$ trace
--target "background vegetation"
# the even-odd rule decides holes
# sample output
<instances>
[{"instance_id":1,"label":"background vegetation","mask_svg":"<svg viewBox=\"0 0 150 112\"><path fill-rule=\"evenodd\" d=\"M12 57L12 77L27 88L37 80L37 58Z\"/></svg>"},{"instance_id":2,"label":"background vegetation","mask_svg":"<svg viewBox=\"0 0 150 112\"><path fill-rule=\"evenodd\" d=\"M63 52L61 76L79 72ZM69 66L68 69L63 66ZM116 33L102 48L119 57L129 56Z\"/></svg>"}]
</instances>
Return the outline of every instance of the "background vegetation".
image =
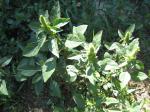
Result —
<instances>
[{"instance_id":1,"label":"background vegetation","mask_svg":"<svg viewBox=\"0 0 150 112\"><path fill-rule=\"evenodd\" d=\"M70 22L68 23L68 19L59 22L65 22L69 24L62 27L63 31L53 36L57 38L61 37L59 45L59 48L63 47L62 51L59 55L63 57L58 61L60 66L63 60L67 61L67 63L72 64L80 71L79 65L76 63L69 62L64 59L65 55L69 56L74 55L80 54L82 50L87 53L86 49L83 50L82 45L74 51L74 49L67 51L65 48L64 43L69 37L65 35L72 34L73 26L77 26L85 24L88 25L86 32L84 34L86 42L92 42L94 37L98 32L102 30L103 32L101 43L101 46L97 54L98 59L102 60L105 58L104 53L109 52L106 47L109 46L114 42L119 42L120 38L118 35L118 29L119 29L126 33L130 32L133 37L139 38L139 42L140 50L137 55L137 59L142 61L144 64L144 71L147 75L150 67L150 40L149 36L150 34L149 30L150 26L150 0L58 0L60 1L52 0L0 0L0 69L0 79L1 83L0 90L0 111L5 112L19 112L26 111L24 112L34 111L42 109L44 112L49 111L59 111L57 112L65 111L74 112L79 110L82 112L91 109L92 112L95 111L105 111L103 110L97 110L97 106L95 106L95 99L90 99L90 95L88 96L89 100L84 103L77 99L82 99L80 95L86 96L84 91L86 91L88 84L92 86L87 80L81 78L77 79L75 83L70 83L65 77L68 77L66 73L64 77L62 77L56 76L49 80L49 82L44 84L43 82L37 83L39 84L34 83L33 79L38 82L37 80L38 74L32 76L26 77L18 77L18 67L24 58L24 50L29 42L35 42L34 38L38 31L42 26L39 25L43 24L39 20L40 15L43 15L44 19L47 15L48 12L50 16L49 19L50 22L57 18L63 17L64 18L70 18ZM27 66L33 63L43 59L44 56L49 57L53 57L53 53L48 55L47 51L44 51L43 56L34 58L26 58L30 64L27 64ZM79 93L74 95L74 98L72 98L72 93L69 92L75 88L73 87L77 87L77 89L82 88ZM112 109L111 105L106 105L104 102L100 105L106 109ZM110 97L112 92L111 89L108 93L100 92L102 95ZM137 107L134 105L141 105L139 104L131 105L131 98L127 97L131 107ZM123 60L119 58L119 62L115 56L111 58L118 63ZM127 30L126 29L135 23L135 29L132 26L131 30ZM42 30L47 37L52 35L50 34ZM146 81L143 85L148 85L150 81ZM62 100L60 97L60 92L63 96ZM130 110L123 110L127 112L133 112ZM87 65L85 68L89 65L87 63L83 65ZM126 96L125 93L120 96ZM124 104L121 108L125 108ZM98 85L98 88L103 86ZM118 101L116 101L115 106L116 106ZM148 88L145 90L149 92ZM115 55L121 55L116 53ZM49 92L55 92L50 94ZM122 98L116 98L120 100ZM128 45L132 42L130 41ZM134 29L134 33L132 30ZM60 71L65 69L61 69ZM105 110L106 112L109 110ZM136 110L133 111L137 112Z\"/></svg>"}]
</instances>

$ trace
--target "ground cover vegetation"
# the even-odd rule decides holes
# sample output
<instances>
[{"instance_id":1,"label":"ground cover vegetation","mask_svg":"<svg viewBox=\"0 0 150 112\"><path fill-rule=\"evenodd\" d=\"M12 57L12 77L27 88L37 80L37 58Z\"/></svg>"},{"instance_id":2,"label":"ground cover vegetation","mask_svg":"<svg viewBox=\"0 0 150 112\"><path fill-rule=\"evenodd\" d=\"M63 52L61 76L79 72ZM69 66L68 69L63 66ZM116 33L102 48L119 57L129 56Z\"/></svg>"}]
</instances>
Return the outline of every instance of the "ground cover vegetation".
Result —
<instances>
[{"instance_id":1,"label":"ground cover vegetation","mask_svg":"<svg viewBox=\"0 0 150 112\"><path fill-rule=\"evenodd\" d=\"M149 80L150 74L149 70L150 66L150 41L149 37L150 17L150 4L149 0L87 0L83 1L77 0L48 0L16 0L12 1L6 0L0 0L0 66L0 111L5 112L41 112L39 111L48 112L142 112L148 112L150 100L149 93ZM137 96L137 91L139 95L143 89L147 96L140 99ZM137 86L139 84L144 85L140 90Z\"/></svg>"}]
</instances>

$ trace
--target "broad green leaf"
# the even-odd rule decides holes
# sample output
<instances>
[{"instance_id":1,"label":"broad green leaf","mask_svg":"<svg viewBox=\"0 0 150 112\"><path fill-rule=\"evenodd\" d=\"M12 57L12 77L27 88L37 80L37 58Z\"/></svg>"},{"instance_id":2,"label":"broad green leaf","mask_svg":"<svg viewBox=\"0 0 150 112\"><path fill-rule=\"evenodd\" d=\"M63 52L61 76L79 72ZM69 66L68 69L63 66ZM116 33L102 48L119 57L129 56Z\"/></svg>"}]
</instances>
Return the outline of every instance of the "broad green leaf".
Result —
<instances>
[{"instance_id":1,"label":"broad green leaf","mask_svg":"<svg viewBox=\"0 0 150 112\"><path fill-rule=\"evenodd\" d=\"M91 84L95 85L95 84L97 80L94 76L95 75L89 75L91 76L87 76L87 77L89 80Z\"/></svg>"},{"instance_id":2,"label":"broad green leaf","mask_svg":"<svg viewBox=\"0 0 150 112\"><path fill-rule=\"evenodd\" d=\"M127 85L131 78L130 74L127 72L122 72L121 74L120 72L119 79L121 82L121 84L123 88Z\"/></svg>"},{"instance_id":3,"label":"broad green leaf","mask_svg":"<svg viewBox=\"0 0 150 112\"><path fill-rule=\"evenodd\" d=\"M94 68L91 66L90 66L86 68L86 76L90 82L91 84L95 85L96 80L97 81L95 77L94 76L94 72L95 74Z\"/></svg>"},{"instance_id":4,"label":"broad green leaf","mask_svg":"<svg viewBox=\"0 0 150 112\"><path fill-rule=\"evenodd\" d=\"M97 62L99 66L103 66L108 64L106 63L108 63L113 60L109 58L104 58L106 59L100 60Z\"/></svg>"},{"instance_id":5,"label":"broad green leaf","mask_svg":"<svg viewBox=\"0 0 150 112\"><path fill-rule=\"evenodd\" d=\"M0 80L0 94L4 95L8 95L8 93L5 80Z\"/></svg>"},{"instance_id":6,"label":"broad green leaf","mask_svg":"<svg viewBox=\"0 0 150 112\"><path fill-rule=\"evenodd\" d=\"M119 69L119 67L117 63L113 60L112 60L108 62L105 68L105 70L114 70Z\"/></svg>"},{"instance_id":7,"label":"broad green leaf","mask_svg":"<svg viewBox=\"0 0 150 112\"><path fill-rule=\"evenodd\" d=\"M113 58L113 55L109 54L111 53L105 52L104 57L105 58L111 58L109 59Z\"/></svg>"},{"instance_id":8,"label":"broad green leaf","mask_svg":"<svg viewBox=\"0 0 150 112\"><path fill-rule=\"evenodd\" d=\"M48 80L54 72L56 67L56 59L55 58L52 58L48 59L42 67L42 74L44 81L45 82L49 81Z\"/></svg>"},{"instance_id":9,"label":"broad green leaf","mask_svg":"<svg viewBox=\"0 0 150 112\"><path fill-rule=\"evenodd\" d=\"M85 104L85 102L83 98L82 94L74 93L73 95L73 99L77 105L79 109L80 108L84 108Z\"/></svg>"},{"instance_id":10,"label":"broad green leaf","mask_svg":"<svg viewBox=\"0 0 150 112\"><path fill-rule=\"evenodd\" d=\"M57 82L56 81L52 81L50 84L50 94L53 96L61 97L61 91Z\"/></svg>"},{"instance_id":11,"label":"broad green leaf","mask_svg":"<svg viewBox=\"0 0 150 112\"><path fill-rule=\"evenodd\" d=\"M118 102L120 101L115 98L111 97L107 97L105 102L104 102L107 106L111 104L115 104L120 103Z\"/></svg>"},{"instance_id":12,"label":"broad green leaf","mask_svg":"<svg viewBox=\"0 0 150 112\"><path fill-rule=\"evenodd\" d=\"M93 75L94 74L94 70L93 70L92 66L88 66L86 69L86 75L89 76Z\"/></svg>"},{"instance_id":13,"label":"broad green leaf","mask_svg":"<svg viewBox=\"0 0 150 112\"><path fill-rule=\"evenodd\" d=\"M27 77L33 76L33 75L39 71L40 71L40 69L35 67L30 66L32 67L30 67L29 65L28 67L23 69L19 70L21 74Z\"/></svg>"},{"instance_id":14,"label":"broad green leaf","mask_svg":"<svg viewBox=\"0 0 150 112\"><path fill-rule=\"evenodd\" d=\"M110 47L109 50L118 50L122 49L123 46L119 43L118 42L114 42Z\"/></svg>"},{"instance_id":15,"label":"broad green leaf","mask_svg":"<svg viewBox=\"0 0 150 112\"><path fill-rule=\"evenodd\" d=\"M137 78L141 81L142 81L148 78L148 77L145 73L141 72L140 71L137 75Z\"/></svg>"},{"instance_id":16,"label":"broad green leaf","mask_svg":"<svg viewBox=\"0 0 150 112\"><path fill-rule=\"evenodd\" d=\"M74 25L73 30L73 34L79 35L82 34L83 36L86 30L88 25L81 25L76 27Z\"/></svg>"},{"instance_id":17,"label":"broad green leaf","mask_svg":"<svg viewBox=\"0 0 150 112\"><path fill-rule=\"evenodd\" d=\"M135 28L135 24L133 24L130 26L129 27L126 32L130 32L132 34L134 32Z\"/></svg>"},{"instance_id":18,"label":"broad green leaf","mask_svg":"<svg viewBox=\"0 0 150 112\"><path fill-rule=\"evenodd\" d=\"M136 69L140 70L144 70L144 65L140 60L136 60L136 64L135 65Z\"/></svg>"},{"instance_id":19,"label":"broad green leaf","mask_svg":"<svg viewBox=\"0 0 150 112\"><path fill-rule=\"evenodd\" d=\"M115 50L119 48L120 44L121 43L115 42L109 47L109 50Z\"/></svg>"},{"instance_id":20,"label":"broad green leaf","mask_svg":"<svg viewBox=\"0 0 150 112\"><path fill-rule=\"evenodd\" d=\"M28 57L32 57L37 55L40 50L40 49L43 45L46 40L46 36L45 35L41 35L43 36L38 39L37 40L36 42L28 43L27 45L23 50L23 56Z\"/></svg>"},{"instance_id":21,"label":"broad green leaf","mask_svg":"<svg viewBox=\"0 0 150 112\"><path fill-rule=\"evenodd\" d=\"M99 49L99 48L101 45L102 32L102 31L98 32L93 38L93 43L95 48L98 49Z\"/></svg>"},{"instance_id":22,"label":"broad green leaf","mask_svg":"<svg viewBox=\"0 0 150 112\"><path fill-rule=\"evenodd\" d=\"M78 42L74 41L66 40L65 45L66 47L71 48L69 49L75 48L81 45L82 44L84 43L82 42Z\"/></svg>"},{"instance_id":23,"label":"broad green leaf","mask_svg":"<svg viewBox=\"0 0 150 112\"><path fill-rule=\"evenodd\" d=\"M0 59L0 63L1 67L5 67L6 66L11 62L12 58L12 56L6 56Z\"/></svg>"},{"instance_id":24,"label":"broad green leaf","mask_svg":"<svg viewBox=\"0 0 150 112\"><path fill-rule=\"evenodd\" d=\"M127 60L131 60L136 58L136 55L139 50L140 50L139 45L139 40L138 39L134 39L128 46L126 50L126 52Z\"/></svg>"},{"instance_id":25,"label":"broad green leaf","mask_svg":"<svg viewBox=\"0 0 150 112\"><path fill-rule=\"evenodd\" d=\"M137 39L135 39L132 41L127 48L128 48L128 51L129 53L132 53L132 54L135 53L136 51L139 51L140 48L139 48L139 39L137 38ZM132 53L132 52L134 52Z\"/></svg>"},{"instance_id":26,"label":"broad green leaf","mask_svg":"<svg viewBox=\"0 0 150 112\"><path fill-rule=\"evenodd\" d=\"M119 63L119 68L120 68L124 67L128 64L126 60L125 62L124 62L120 64Z\"/></svg>"},{"instance_id":27,"label":"broad green leaf","mask_svg":"<svg viewBox=\"0 0 150 112\"><path fill-rule=\"evenodd\" d=\"M108 63L113 59L108 58L104 58L106 59L100 60L96 63L99 65L99 71L104 71L107 64Z\"/></svg>"},{"instance_id":28,"label":"broad green leaf","mask_svg":"<svg viewBox=\"0 0 150 112\"><path fill-rule=\"evenodd\" d=\"M68 18L57 18L53 21L53 25L58 28L60 28L64 26L69 23L70 19Z\"/></svg>"},{"instance_id":29,"label":"broad green leaf","mask_svg":"<svg viewBox=\"0 0 150 112\"><path fill-rule=\"evenodd\" d=\"M55 4L54 4L50 13L50 17L52 21L53 20L57 18L60 18L61 16L60 5L59 1L55 1Z\"/></svg>"},{"instance_id":30,"label":"broad green leaf","mask_svg":"<svg viewBox=\"0 0 150 112\"><path fill-rule=\"evenodd\" d=\"M48 45L49 50L53 53L51 54L54 54L58 59L59 57L59 50L58 46L57 41L54 37L53 39L51 39Z\"/></svg>"},{"instance_id":31,"label":"broad green leaf","mask_svg":"<svg viewBox=\"0 0 150 112\"><path fill-rule=\"evenodd\" d=\"M115 50L117 54L121 55L125 55L125 47L121 44L117 42L114 42L109 48L109 50Z\"/></svg>"},{"instance_id":32,"label":"broad green leaf","mask_svg":"<svg viewBox=\"0 0 150 112\"><path fill-rule=\"evenodd\" d=\"M67 72L70 77L70 81L73 82L76 80L78 71L76 67L73 65L69 65L66 67L67 71Z\"/></svg>"},{"instance_id":33,"label":"broad green leaf","mask_svg":"<svg viewBox=\"0 0 150 112\"><path fill-rule=\"evenodd\" d=\"M78 42L85 42L85 36L81 34L77 35L78 34L70 34L67 36L67 40Z\"/></svg>"},{"instance_id":34,"label":"broad green leaf","mask_svg":"<svg viewBox=\"0 0 150 112\"><path fill-rule=\"evenodd\" d=\"M43 82L42 77L40 73L37 73L32 79L32 84L38 83L38 82L42 80Z\"/></svg>"},{"instance_id":35,"label":"broad green leaf","mask_svg":"<svg viewBox=\"0 0 150 112\"><path fill-rule=\"evenodd\" d=\"M24 59L19 63L19 64L17 68L18 71L20 75L22 75L26 77L28 77L32 76L39 71L41 71L41 68L39 66L35 65L35 64L34 60Z\"/></svg>"},{"instance_id":36,"label":"broad green leaf","mask_svg":"<svg viewBox=\"0 0 150 112\"><path fill-rule=\"evenodd\" d=\"M123 38L124 36L123 31L122 33L119 29L118 31L118 34L120 38Z\"/></svg>"},{"instance_id":37,"label":"broad green leaf","mask_svg":"<svg viewBox=\"0 0 150 112\"><path fill-rule=\"evenodd\" d=\"M68 58L68 59L72 60L81 61L79 60L83 57L81 53L80 55L73 56Z\"/></svg>"}]
</instances>

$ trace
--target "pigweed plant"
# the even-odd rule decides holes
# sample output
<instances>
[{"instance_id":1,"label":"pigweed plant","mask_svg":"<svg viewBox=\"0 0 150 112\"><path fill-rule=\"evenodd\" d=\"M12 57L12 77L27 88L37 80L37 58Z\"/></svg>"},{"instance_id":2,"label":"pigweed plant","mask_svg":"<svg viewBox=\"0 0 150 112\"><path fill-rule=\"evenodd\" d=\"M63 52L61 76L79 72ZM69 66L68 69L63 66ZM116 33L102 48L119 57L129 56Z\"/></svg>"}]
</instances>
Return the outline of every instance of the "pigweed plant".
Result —
<instances>
[{"instance_id":1,"label":"pigweed plant","mask_svg":"<svg viewBox=\"0 0 150 112\"><path fill-rule=\"evenodd\" d=\"M138 102L134 95L136 89L129 85L133 81L142 81L148 78L146 74L142 72L144 68L142 62L136 59L136 55L140 49L139 46L139 42L138 38L134 38L132 34L136 25L131 25L124 33L119 30L117 30L121 41L110 44L104 44L107 49L102 55L101 57L98 57L100 52L98 52L101 46L102 31L98 32L97 34L93 35L93 39L90 43L86 42L85 34L87 27L87 25L74 26L71 34L63 34L62 27L69 23L69 18L61 18L57 16L55 18L51 19L48 14L39 16L39 26L33 27L34 35L29 41L26 46L22 48L23 52L23 56L17 68L17 75L15 76L16 80L22 82L31 79L35 89L35 93L39 96L44 92L46 86L47 88L49 100L47 104L54 112L114 112L140 112L143 105L143 101ZM1 79L0 94L8 95L6 87L5 81ZM0 65L3 66L10 62L11 58L5 62L5 61Z\"/></svg>"}]
</instances>

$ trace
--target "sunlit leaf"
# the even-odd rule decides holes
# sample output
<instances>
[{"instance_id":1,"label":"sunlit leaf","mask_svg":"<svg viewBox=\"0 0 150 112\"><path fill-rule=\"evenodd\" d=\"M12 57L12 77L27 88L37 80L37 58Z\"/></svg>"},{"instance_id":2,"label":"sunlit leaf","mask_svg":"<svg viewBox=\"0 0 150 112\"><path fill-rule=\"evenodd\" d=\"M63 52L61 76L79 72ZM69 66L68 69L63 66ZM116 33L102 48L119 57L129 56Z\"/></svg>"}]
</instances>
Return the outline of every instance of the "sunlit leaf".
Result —
<instances>
[{"instance_id":1,"label":"sunlit leaf","mask_svg":"<svg viewBox=\"0 0 150 112\"><path fill-rule=\"evenodd\" d=\"M94 68L91 66L90 66L86 68L86 76L90 82L91 84L95 85L96 80L97 81L95 77L94 76L94 72L95 74Z\"/></svg>"},{"instance_id":2,"label":"sunlit leaf","mask_svg":"<svg viewBox=\"0 0 150 112\"><path fill-rule=\"evenodd\" d=\"M73 60L80 61L81 57L82 59L82 54L80 55L78 55L70 57L67 59Z\"/></svg>"},{"instance_id":3,"label":"sunlit leaf","mask_svg":"<svg viewBox=\"0 0 150 112\"><path fill-rule=\"evenodd\" d=\"M58 59L59 57L59 50L58 46L57 41L54 37L53 39L51 39L48 45L49 50L53 53L51 54L54 54Z\"/></svg>"},{"instance_id":4,"label":"sunlit leaf","mask_svg":"<svg viewBox=\"0 0 150 112\"><path fill-rule=\"evenodd\" d=\"M65 45L66 47L71 48L69 49L75 48L81 45L83 42L78 42L74 41L66 40Z\"/></svg>"},{"instance_id":5,"label":"sunlit leaf","mask_svg":"<svg viewBox=\"0 0 150 112\"><path fill-rule=\"evenodd\" d=\"M140 70L144 70L144 65L140 60L136 60L136 64L135 65L136 69Z\"/></svg>"},{"instance_id":6,"label":"sunlit leaf","mask_svg":"<svg viewBox=\"0 0 150 112\"><path fill-rule=\"evenodd\" d=\"M118 34L120 38L123 38L124 36L123 31L122 33L119 29L118 31Z\"/></svg>"},{"instance_id":7,"label":"sunlit leaf","mask_svg":"<svg viewBox=\"0 0 150 112\"><path fill-rule=\"evenodd\" d=\"M53 25L58 28L60 28L64 26L69 23L70 19L68 18L57 18L53 21Z\"/></svg>"},{"instance_id":8,"label":"sunlit leaf","mask_svg":"<svg viewBox=\"0 0 150 112\"><path fill-rule=\"evenodd\" d=\"M98 32L93 38L93 43L96 49L98 49L101 45L102 32L102 31Z\"/></svg>"},{"instance_id":9,"label":"sunlit leaf","mask_svg":"<svg viewBox=\"0 0 150 112\"><path fill-rule=\"evenodd\" d=\"M81 34L79 35L74 34L70 34L67 36L67 40L78 42L85 42L85 36Z\"/></svg>"},{"instance_id":10,"label":"sunlit leaf","mask_svg":"<svg viewBox=\"0 0 150 112\"><path fill-rule=\"evenodd\" d=\"M111 97L107 97L105 102L103 102L107 105L114 104L120 103L118 102L120 101L115 98Z\"/></svg>"},{"instance_id":11,"label":"sunlit leaf","mask_svg":"<svg viewBox=\"0 0 150 112\"><path fill-rule=\"evenodd\" d=\"M9 65L10 61L11 63L12 57L13 56L6 56L0 59L0 63L1 67L5 67L5 66Z\"/></svg>"},{"instance_id":12,"label":"sunlit leaf","mask_svg":"<svg viewBox=\"0 0 150 112\"><path fill-rule=\"evenodd\" d=\"M8 95L8 93L5 80L0 80L0 94L4 95Z\"/></svg>"},{"instance_id":13,"label":"sunlit leaf","mask_svg":"<svg viewBox=\"0 0 150 112\"><path fill-rule=\"evenodd\" d=\"M45 35L41 35L43 36L41 37L36 41L31 43L26 44L28 45L23 49L23 56L28 57L32 57L37 55L40 50L40 49L43 45L46 40L46 36Z\"/></svg>"},{"instance_id":14,"label":"sunlit leaf","mask_svg":"<svg viewBox=\"0 0 150 112\"><path fill-rule=\"evenodd\" d=\"M108 62L105 68L105 70L114 70L119 69L119 67L117 63L114 61L112 60Z\"/></svg>"},{"instance_id":15,"label":"sunlit leaf","mask_svg":"<svg viewBox=\"0 0 150 112\"><path fill-rule=\"evenodd\" d=\"M119 79L121 82L123 88L127 85L131 78L130 74L127 72L122 72L121 74L120 72Z\"/></svg>"},{"instance_id":16,"label":"sunlit leaf","mask_svg":"<svg viewBox=\"0 0 150 112\"><path fill-rule=\"evenodd\" d=\"M82 25L75 27L74 25L73 30L73 34L80 35L80 34L84 35L85 32L88 26L89 25Z\"/></svg>"},{"instance_id":17,"label":"sunlit leaf","mask_svg":"<svg viewBox=\"0 0 150 112\"><path fill-rule=\"evenodd\" d=\"M135 24L133 24L130 26L129 27L126 32L130 32L132 34L134 32L135 28Z\"/></svg>"},{"instance_id":18,"label":"sunlit leaf","mask_svg":"<svg viewBox=\"0 0 150 112\"><path fill-rule=\"evenodd\" d=\"M70 77L70 81L73 82L76 80L78 71L76 67L72 65L68 65L67 68L66 66L67 72Z\"/></svg>"},{"instance_id":19,"label":"sunlit leaf","mask_svg":"<svg viewBox=\"0 0 150 112\"><path fill-rule=\"evenodd\" d=\"M134 39L128 46L126 50L126 55L129 61L130 60L137 58L136 57L136 53L140 50L139 45L139 40L138 39Z\"/></svg>"},{"instance_id":20,"label":"sunlit leaf","mask_svg":"<svg viewBox=\"0 0 150 112\"><path fill-rule=\"evenodd\" d=\"M52 58L48 59L42 67L42 74L44 81L45 82L49 81L48 80L54 72L56 67L56 59L55 58Z\"/></svg>"},{"instance_id":21,"label":"sunlit leaf","mask_svg":"<svg viewBox=\"0 0 150 112\"><path fill-rule=\"evenodd\" d=\"M141 81L142 81L148 78L148 77L145 73L141 72L140 71L137 75L137 78Z\"/></svg>"},{"instance_id":22,"label":"sunlit leaf","mask_svg":"<svg viewBox=\"0 0 150 112\"><path fill-rule=\"evenodd\" d=\"M41 71L41 68L40 67L35 65L34 60L24 59L21 61L20 62L17 68L19 74L24 76L28 77L32 76L39 71Z\"/></svg>"}]
</instances>

